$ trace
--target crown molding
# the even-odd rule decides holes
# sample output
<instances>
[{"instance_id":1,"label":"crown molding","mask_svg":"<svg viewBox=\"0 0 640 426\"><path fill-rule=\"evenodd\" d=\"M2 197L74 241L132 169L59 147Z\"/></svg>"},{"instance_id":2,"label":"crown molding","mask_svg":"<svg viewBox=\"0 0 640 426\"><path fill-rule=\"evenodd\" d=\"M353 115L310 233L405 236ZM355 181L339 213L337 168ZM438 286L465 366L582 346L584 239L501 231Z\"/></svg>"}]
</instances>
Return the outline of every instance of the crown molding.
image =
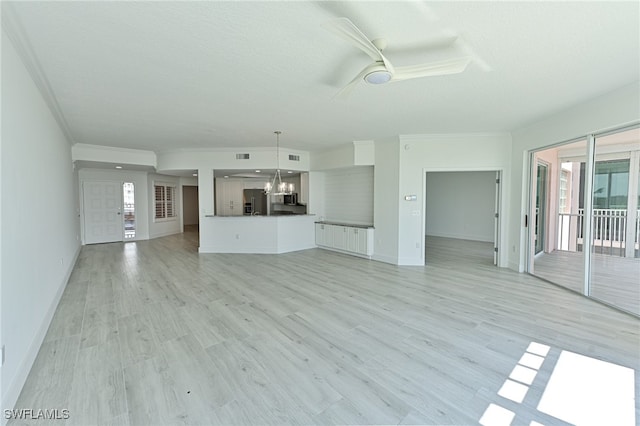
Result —
<instances>
[{"instance_id":1,"label":"crown molding","mask_svg":"<svg viewBox=\"0 0 640 426\"><path fill-rule=\"evenodd\" d=\"M75 144L71 130L48 79L35 53L24 29L11 2L2 2L2 25L3 29L15 48L23 63L54 117L70 144Z\"/></svg>"}]
</instances>

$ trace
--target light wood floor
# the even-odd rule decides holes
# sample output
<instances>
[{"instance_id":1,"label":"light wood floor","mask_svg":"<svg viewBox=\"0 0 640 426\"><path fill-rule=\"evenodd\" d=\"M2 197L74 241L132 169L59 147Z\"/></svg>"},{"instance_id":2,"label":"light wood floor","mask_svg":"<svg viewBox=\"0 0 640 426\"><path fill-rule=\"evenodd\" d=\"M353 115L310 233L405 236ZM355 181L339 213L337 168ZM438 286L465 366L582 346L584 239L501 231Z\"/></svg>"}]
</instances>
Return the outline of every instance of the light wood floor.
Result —
<instances>
[{"instance_id":1,"label":"light wood floor","mask_svg":"<svg viewBox=\"0 0 640 426\"><path fill-rule=\"evenodd\" d=\"M628 258L596 254L592 254L591 278L591 296L640 316L640 258ZM537 257L534 262L534 274L557 284L562 285L582 293L583 289L584 261L583 253L556 251L552 253L545 253Z\"/></svg>"},{"instance_id":2,"label":"light wood floor","mask_svg":"<svg viewBox=\"0 0 640 426\"><path fill-rule=\"evenodd\" d=\"M535 409L561 350L567 350L635 369L638 377L640 320L525 274L495 268L482 255L465 252L463 247L448 247L455 257L428 256L432 261L424 267L400 267L317 249L281 255L197 254L197 233L188 233L149 241L84 247L16 408L71 410L67 424L161 425L177 424L477 424L490 403L497 404L516 413L513 424L528 424L533 420L546 424L566 424ZM496 395L531 341L552 347L522 404ZM447 240L433 241L434 245L445 251Z\"/></svg>"}]
</instances>

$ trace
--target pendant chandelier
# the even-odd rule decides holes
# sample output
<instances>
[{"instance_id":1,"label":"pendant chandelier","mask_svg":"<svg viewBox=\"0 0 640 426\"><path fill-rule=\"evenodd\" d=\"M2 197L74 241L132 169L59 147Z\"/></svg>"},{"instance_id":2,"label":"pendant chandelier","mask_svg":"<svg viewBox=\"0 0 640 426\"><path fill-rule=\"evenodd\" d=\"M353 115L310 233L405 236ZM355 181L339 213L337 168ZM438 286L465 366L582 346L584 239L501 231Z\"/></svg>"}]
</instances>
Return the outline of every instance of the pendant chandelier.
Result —
<instances>
[{"instance_id":1,"label":"pendant chandelier","mask_svg":"<svg viewBox=\"0 0 640 426\"><path fill-rule=\"evenodd\" d=\"M273 178L272 182L266 182L264 190L265 194L272 195L288 195L292 194L295 189L295 185L292 183L282 182L281 173L279 165L279 140L281 131L275 131L276 137L276 145L277 167L276 172Z\"/></svg>"}]
</instances>

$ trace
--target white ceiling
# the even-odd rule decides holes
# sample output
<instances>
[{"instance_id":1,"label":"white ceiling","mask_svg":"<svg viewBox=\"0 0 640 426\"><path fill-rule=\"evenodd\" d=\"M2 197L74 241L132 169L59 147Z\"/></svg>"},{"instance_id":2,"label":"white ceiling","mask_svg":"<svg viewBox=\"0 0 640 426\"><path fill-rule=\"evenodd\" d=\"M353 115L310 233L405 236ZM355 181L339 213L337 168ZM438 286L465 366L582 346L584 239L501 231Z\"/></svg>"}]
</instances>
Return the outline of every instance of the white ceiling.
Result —
<instances>
[{"instance_id":1,"label":"white ceiling","mask_svg":"<svg viewBox=\"0 0 640 426\"><path fill-rule=\"evenodd\" d=\"M640 80L640 11L638 2L298 2L213 2L3 2L3 15L14 22L56 102L73 142L152 150L238 146L274 146L273 130L282 130L282 146L313 151L348 142L415 133L510 131L556 111ZM460 50L446 45L458 36L475 59L463 74L425 78L379 86L360 85L347 100L337 100L332 97L372 60L321 26L337 16L349 17L371 39L383 37L389 42L384 54L398 67L462 54Z\"/></svg>"}]
</instances>

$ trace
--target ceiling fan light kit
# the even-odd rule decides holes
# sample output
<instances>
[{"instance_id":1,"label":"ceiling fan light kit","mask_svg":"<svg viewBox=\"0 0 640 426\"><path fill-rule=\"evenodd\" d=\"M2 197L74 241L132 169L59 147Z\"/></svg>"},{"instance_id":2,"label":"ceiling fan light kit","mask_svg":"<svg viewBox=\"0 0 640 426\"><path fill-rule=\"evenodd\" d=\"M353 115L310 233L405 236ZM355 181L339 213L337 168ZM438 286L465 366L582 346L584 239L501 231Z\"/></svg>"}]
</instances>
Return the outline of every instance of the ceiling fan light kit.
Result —
<instances>
[{"instance_id":1,"label":"ceiling fan light kit","mask_svg":"<svg viewBox=\"0 0 640 426\"><path fill-rule=\"evenodd\" d=\"M329 22L325 27L365 53L375 61L366 67L348 84L337 94L338 98L348 96L358 83L362 80L371 85L378 85L393 82L439 75L448 75L462 72L471 61L470 57L455 58L437 62L398 67L394 67L391 63L382 53L387 44L385 39L369 40L355 24L347 18L342 17Z\"/></svg>"},{"instance_id":2,"label":"ceiling fan light kit","mask_svg":"<svg viewBox=\"0 0 640 426\"><path fill-rule=\"evenodd\" d=\"M364 77L365 82L375 85L383 84L389 82L393 78L393 74L388 71L383 65L379 65L381 66L376 67L368 72Z\"/></svg>"}]
</instances>

